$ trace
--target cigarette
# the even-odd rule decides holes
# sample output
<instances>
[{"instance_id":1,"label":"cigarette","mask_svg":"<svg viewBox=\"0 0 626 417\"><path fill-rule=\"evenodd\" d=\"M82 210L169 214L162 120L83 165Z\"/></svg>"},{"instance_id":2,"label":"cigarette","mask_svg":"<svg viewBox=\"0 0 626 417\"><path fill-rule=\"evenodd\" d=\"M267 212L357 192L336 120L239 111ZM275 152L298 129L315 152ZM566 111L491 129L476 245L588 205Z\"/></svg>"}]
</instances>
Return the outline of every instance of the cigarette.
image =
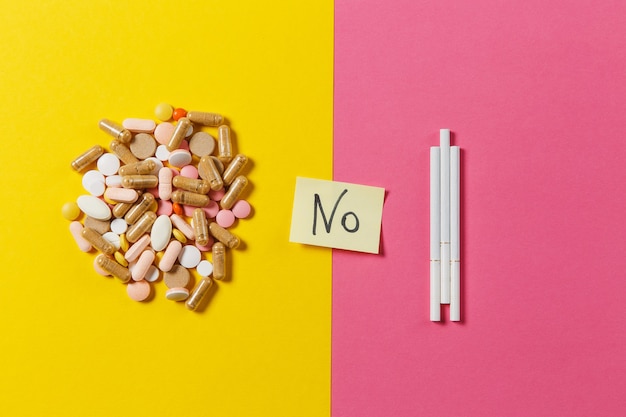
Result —
<instances>
[{"instance_id":1,"label":"cigarette","mask_svg":"<svg viewBox=\"0 0 626 417\"><path fill-rule=\"evenodd\" d=\"M450 304L450 129L440 129L440 194L441 198L440 209L440 215L441 235L440 237L441 251L440 255L441 259L441 304Z\"/></svg>"},{"instance_id":2,"label":"cigarette","mask_svg":"<svg viewBox=\"0 0 626 417\"><path fill-rule=\"evenodd\" d=\"M458 146L452 146L450 149L450 280L450 289L451 293L450 304L450 321L460 321L460 150Z\"/></svg>"},{"instance_id":3,"label":"cigarette","mask_svg":"<svg viewBox=\"0 0 626 417\"><path fill-rule=\"evenodd\" d=\"M440 252L440 151L439 147L431 147L430 150L430 321L440 321L441 307L440 308L441 296L441 288L440 275L441 271Z\"/></svg>"}]
</instances>

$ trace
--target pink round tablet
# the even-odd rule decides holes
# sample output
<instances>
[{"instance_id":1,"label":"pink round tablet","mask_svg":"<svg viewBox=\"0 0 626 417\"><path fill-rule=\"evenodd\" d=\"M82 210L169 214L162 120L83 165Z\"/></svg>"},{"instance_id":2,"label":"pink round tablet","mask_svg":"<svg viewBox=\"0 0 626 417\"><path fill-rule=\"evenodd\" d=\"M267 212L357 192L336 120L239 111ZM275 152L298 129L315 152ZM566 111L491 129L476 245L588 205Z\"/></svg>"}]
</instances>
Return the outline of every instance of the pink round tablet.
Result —
<instances>
[{"instance_id":1,"label":"pink round tablet","mask_svg":"<svg viewBox=\"0 0 626 417\"><path fill-rule=\"evenodd\" d=\"M195 246L202 252L211 252L212 250L212 246L214 242L214 241L212 236L209 236L209 240L207 244L208 245L200 245L196 242L195 241Z\"/></svg>"},{"instance_id":2,"label":"pink round tablet","mask_svg":"<svg viewBox=\"0 0 626 417\"><path fill-rule=\"evenodd\" d=\"M215 218L220 209L218 204L214 201L211 200L207 206L203 208L206 214L207 218Z\"/></svg>"},{"instance_id":3,"label":"pink round tablet","mask_svg":"<svg viewBox=\"0 0 626 417\"><path fill-rule=\"evenodd\" d=\"M239 200L232 206L231 210L236 218L242 219L246 218L250 215L251 211L251 207L249 203L245 200Z\"/></svg>"},{"instance_id":4,"label":"pink round tablet","mask_svg":"<svg viewBox=\"0 0 626 417\"><path fill-rule=\"evenodd\" d=\"M235 217L231 210L221 210L217 213L216 218L216 220L217 224L225 228L232 226L235 221Z\"/></svg>"},{"instance_id":5,"label":"pink round tablet","mask_svg":"<svg viewBox=\"0 0 626 417\"><path fill-rule=\"evenodd\" d=\"M159 200L158 204L158 208L156 213L157 215L161 215L166 214L164 215L170 216L173 212L173 207L171 202L166 200Z\"/></svg>"},{"instance_id":6,"label":"pink round tablet","mask_svg":"<svg viewBox=\"0 0 626 417\"><path fill-rule=\"evenodd\" d=\"M155 138L159 143L163 145L167 145L175 129L174 125L168 122L164 122L159 124L158 124L154 130L154 134Z\"/></svg>"},{"instance_id":7,"label":"pink round tablet","mask_svg":"<svg viewBox=\"0 0 626 417\"><path fill-rule=\"evenodd\" d=\"M153 195L156 199L159 199L159 191L158 187L156 187L154 188L146 189L146 192L148 192Z\"/></svg>"},{"instance_id":8,"label":"pink round tablet","mask_svg":"<svg viewBox=\"0 0 626 417\"><path fill-rule=\"evenodd\" d=\"M195 179L198 179L198 170L195 166L191 165L186 165L181 168L180 175L184 177Z\"/></svg>"},{"instance_id":9,"label":"pink round tablet","mask_svg":"<svg viewBox=\"0 0 626 417\"><path fill-rule=\"evenodd\" d=\"M183 211L185 216L188 217L193 217L193 213L194 211L197 207L185 205L183 205Z\"/></svg>"},{"instance_id":10,"label":"pink round tablet","mask_svg":"<svg viewBox=\"0 0 626 417\"><path fill-rule=\"evenodd\" d=\"M223 188L221 189L216 191L212 190L208 194L211 200L216 201L220 201L223 197L225 193L225 189Z\"/></svg>"},{"instance_id":11,"label":"pink round tablet","mask_svg":"<svg viewBox=\"0 0 626 417\"><path fill-rule=\"evenodd\" d=\"M127 292L130 298L136 301L144 301L149 297L151 292L151 286L147 281L143 280L141 281L131 282L127 284Z\"/></svg>"},{"instance_id":12,"label":"pink round tablet","mask_svg":"<svg viewBox=\"0 0 626 417\"><path fill-rule=\"evenodd\" d=\"M179 148L180 149L184 150L189 151L189 144L187 139L183 139Z\"/></svg>"}]
</instances>

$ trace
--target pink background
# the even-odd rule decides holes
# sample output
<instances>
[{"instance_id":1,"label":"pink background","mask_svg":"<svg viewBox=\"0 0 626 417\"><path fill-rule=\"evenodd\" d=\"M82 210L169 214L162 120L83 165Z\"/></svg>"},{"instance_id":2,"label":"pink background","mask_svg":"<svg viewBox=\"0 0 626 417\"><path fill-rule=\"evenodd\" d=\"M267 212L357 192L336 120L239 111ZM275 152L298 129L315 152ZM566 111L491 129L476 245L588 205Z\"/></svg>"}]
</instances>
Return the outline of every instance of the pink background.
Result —
<instances>
[{"instance_id":1,"label":"pink background","mask_svg":"<svg viewBox=\"0 0 626 417\"><path fill-rule=\"evenodd\" d=\"M335 100L334 179L387 188L382 231L383 255L369 255L337 250L333 251L332 417L395 416L626 416L626 236L624 222L626 203L626 1L493 1L335 0ZM462 324L446 321L436 324L428 321L429 147L437 145L439 128L451 128L453 143L462 147Z\"/></svg>"}]
</instances>

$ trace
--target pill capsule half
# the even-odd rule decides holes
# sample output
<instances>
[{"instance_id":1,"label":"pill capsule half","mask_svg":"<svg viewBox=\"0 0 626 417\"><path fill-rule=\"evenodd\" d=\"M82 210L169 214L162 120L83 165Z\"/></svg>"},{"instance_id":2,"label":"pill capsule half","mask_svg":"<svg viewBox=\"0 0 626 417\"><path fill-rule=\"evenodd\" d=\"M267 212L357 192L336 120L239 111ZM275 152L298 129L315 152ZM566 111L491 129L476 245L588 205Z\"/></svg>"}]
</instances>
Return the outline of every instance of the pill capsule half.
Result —
<instances>
[{"instance_id":1,"label":"pill capsule half","mask_svg":"<svg viewBox=\"0 0 626 417\"><path fill-rule=\"evenodd\" d=\"M110 148L113 153L118 156L118 158L126 164L134 164L140 162L132 153L129 148L125 144L120 141L116 139L110 143Z\"/></svg>"},{"instance_id":2,"label":"pill capsule half","mask_svg":"<svg viewBox=\"0 0 626 417\"><path fill-rule=\"evenodd\" d=\"M208 224L204 210L200 208L196 208L193 213L193 222L195 238L197 244L202 246L206 246L209 241L209 237Z\"/></svg>"},{"instance_id":3,"label":"pill capsule half","mask_svg":"<svg viewBox=\"0 0 626 417\"><path fill-rule=\"evenodd\" d=\"M130 189L138 189L153 188L158 185L158 177L154 175L126 175L122 177L122 187Z\"/></svg>"},{"instance_id":4,"label":"pill capsule half","mask_svg":"<svg viewBox=\"0 0 626 417\"><path fill-rule=\"evenodd\" d=\"M213 272L214 279L219 280L223 280L226 275L226 253L224 244L220 242L213 243L212 250Z\"/></svg>"},{"instance_id":5,"label":"pill capsule half","mask_svg":"<svg viewBox=\"0 0 626 417\"><path fill-rule=\"evenodd\" d=\"M102 119L99 123L99 128L114 138L124 143L129 143L132 138L132 135L130 131L126 129L121 125L117 123L107 119Z\"/></svg>"},{"instance_id":6,"label":"pill capsule half","mask_svg":"<svg viewBox=\"0 0 626 417\"><path fill-rule=\"evenodd\" d=\"M190 310L197 310L200 305L202 301L206 296L213 283L210 277L205 277L199 282L186 302L186 307Z\"/></svg>"},{"instance_id":7,"label":"pill capsule half","mask_svg":"<svg viewBox=\"0 0 626 417\"><path fill-rule=\"evenodd\" d=\"M130 225L132 225L138 221L144 213L146 213L152 206L156 198L150 193L144 193L138 201L129 209L124 218L125 221Z\"/></svg>"},{"instance_id":8,"label":"pill capsule half","mask_svg":"<svg viewBox=\"0 0 626 417\"><path fill-rule=\"evenodd\" d=\"M152 160L145 160L139 162L121 166L118 172L120 176L137 175L146 175L150 174L154 171L156 167L156 163Z\"/></svg>"},{"instance_id":9,"label":"pill capsule half","mask_svg":"<svg viewBox=\"0 0 626 417\"><path fill-rule=\"evenodd\" d=\"M104 254L111 256L115 253L116 249L114 245L102 237L102 235L93 229L85 226L81 232L81 236L87 241L94 247L98 250Z\"/></svg>"},{"instance_id":10,"label":"pill capsule half","mask_svg":"<svg viewBox=\"0 0 626 417\"><path fill-rule=\"evenodd\" d=\"M231 186L222 198L220 202L220 206L224 209L228 209L232 208L235 203L239 198L243 191L246 187L248 183L247 177L242 176L238 176L232 184Z\"/></svg>"},{"instance_id":11,"label":"pill capsule half","mask_svg":"<svg viewBox=\"0 0 626 417\"><path fill-rule=\"evenodd\" d=\"M225 245L231 249L237 248L240 244L240 239L221 226L214 222L209 223L209 230L210 234Z\"/></svg>"},{"instance_id":12,"label":"pill capsule half","mask_svg":"<svg viewBox=\"0 0 626 417\"><path fill-rule=\"evenodd\" d=\"M167 150L171 152L179 148L188 130L191 125L191 123L189 119L185 117L179 119L170 139L166 146Z\"/></svg>"},{"instance_id":13,"label":"pill capsule half","mask_svg":"<svg viewBox=\"0 0 626 417\"><path fill-rule=\"evenodd\" d=\"M211 190L211 186L208 180L201 179L197 179L185 177L181 175L176 175L172 180L172 186L188 191L200 194L207 194Z\"/></svg>"},{"instance_id":14,"label":"pill capsule half","mask_svg":"<svg viewBox=\"0 0 626 417\"><path fill-rule=\"evenodd\" d=\"M157 217L155 213L151 211L146 211L137 222L129 227L126 233L127 240L131 243L135 242L150 229Z\"/></svg>"},{"instance_id":15,"label":"pill capsule half","mask_svg":"<svg viewBox=\"0 0 626 417\"><path fill-rule=\"evenodd\" d=\"M131 277L130 271L112 259L108 258L103 254L97 255L96 261L97 265L107 272L119 279L124 283L128 282Z\"/></svg>"},{"instance_id":16,"label":"pill capsule half","mask_svg":"<svg viewBox=\"0 0 626 417\"><path fill-rule=\"evenodd\" d=\"M222 189L224 185L221 175L215 163L215 161L211 155L204 155L200 160L198 167L198 172L201 178L209 182L211 189L215 191Z\"/></svg>"},{"instance_id":17,"label":"pill capsule half","mask_svg":"<svg viewBox=\"0 0 626 417\"><path fill-rule=\"evenodd\" d=\"M89 149L72 161L71 165L73 169L79 172L83 171L89 165L94 162L104 153L104 149L99 145L95 145Z\"/></svg>"},{"instance_id":18,"label":"pill capsule half","mask_svg":"<svg viewBox=\"0 0 626 417\"><path fill-rule=\"evenodd\" d=\"M190 191L179 190L175 190L171 195L171 200L176 203L186 205L197 207L205 207L210 203L210 199L207 195L189 192Z\"/></svg>"},{"instance_id":19,"label":"pill capsule half","mask_svg":"<svg viewBox=\"0 0 626 417\"><path fill-rule=\"evenodd\" d=\"M205 112L193 111L188 111L186 117L190 120L195 123L197 123L206 126L217 126L221 125L224 121L223 115L216 113Z\"/></svg>"},{"instance_id":20,"label":"pill capsule half","mask_svg":"<svg viewBox=\"0 0 626 417\"><path fill-rule=\"evenodd\" d=\"M222 176L223 180L225 186L230 186L233 181L240 173L248 161L248 158L242 154L238 154L233 159L228 165L225 170Z\"/></svg>"},{"instance_id":21,"label":"pill capsule half","mask_svg":"<svg viewBox=\"0 0 626 417\"><path fill-rule=\"evenodd\" d=\"M116 218L121 218L125 216L125 215L135 203L118 203L113 207L112 212L113 216ZM139 198L141 196L143 192L142 190L138 190L137 193Z\"/></svg>"}]
</instances>

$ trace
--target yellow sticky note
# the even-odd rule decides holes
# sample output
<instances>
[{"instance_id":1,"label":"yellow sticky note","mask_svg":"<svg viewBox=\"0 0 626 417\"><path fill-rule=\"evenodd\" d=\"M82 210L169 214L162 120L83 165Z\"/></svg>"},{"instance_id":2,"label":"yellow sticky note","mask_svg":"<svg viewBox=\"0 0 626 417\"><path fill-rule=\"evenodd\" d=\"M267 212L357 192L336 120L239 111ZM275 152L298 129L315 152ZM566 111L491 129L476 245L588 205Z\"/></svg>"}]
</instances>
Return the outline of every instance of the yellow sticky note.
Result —
<instances>
[{"instance_id":1,"label":"yellow sticky note","mask_svg":"<svg viewBox=\"0 0 626 417\"><path fill-rule=\"evenodd\" d=\"M290 236L290 241L299 243L371 253L379 253L379 247L382 212L385 188L307 178L297 177L294 198Z\"/></svg>"}]
</instances>

